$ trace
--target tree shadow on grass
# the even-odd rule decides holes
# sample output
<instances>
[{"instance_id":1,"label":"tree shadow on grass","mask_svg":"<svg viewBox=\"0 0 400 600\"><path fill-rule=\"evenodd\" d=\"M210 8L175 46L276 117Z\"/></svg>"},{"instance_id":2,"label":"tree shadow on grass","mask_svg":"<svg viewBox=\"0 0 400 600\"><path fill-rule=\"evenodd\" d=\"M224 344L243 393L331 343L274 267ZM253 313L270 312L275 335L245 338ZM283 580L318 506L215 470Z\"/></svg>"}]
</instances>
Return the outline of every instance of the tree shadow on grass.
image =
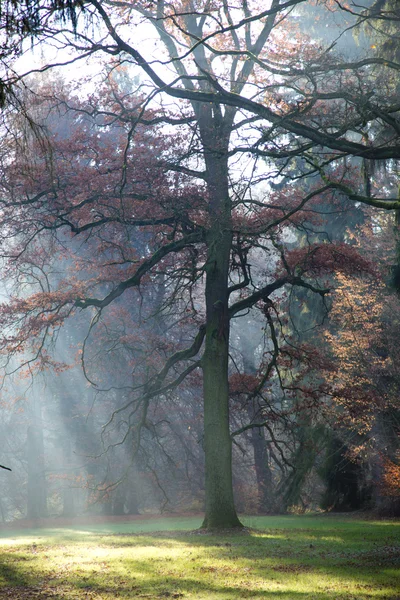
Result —
<instances>
[{"instance_id":1,"label":"tree shadow on grass","mask_svg":"<svg viewBox=\"0 0 400 600\"><path fill-rule=\"evenodd\" d=\"M400 539L396 531L390 532L383 538L380 528L369 527L359 530L358 537L345 534L335 529L320 531L312 529L284 530L248 530L238 533L232 532L206 533L197 531L191 532L156 532L144 534L125 534L117 536L101 536L101 544L113 547L153 547L158 545L163 548L188 547L211 549L221 557L231 558L233 554L249 560L263 556L280 559L289 559L324 567L328 561L335 566L343 566L343 562L352 567L371 569L389 566L400 567Z\"/></svg>"},{"instance_id":2,"label":"tree shadow on grass","mask_svg":"<svg viewBox=\"0 0 400 600\"><path fill-rule=\"evenodd\" d=\"M5 555L0 555L0 599L17 600L52 600L68 600L72 596L67 596L54 588L50 587L40 574L33 569L28 570L28 565L25 564L24 557L20 556L21 560L20 564L12 565L3 561ZM18 556L13 559L19 560Z\"/></svg>"},{"instance_id":3,"label":"tree shadow on grass","mask_svg":"<svg viewBox=\"0 0 400 600\"><path fill-rule=\"evenodd\" d=\"M23 600L32 598L66 600L95 597L109 600L117 598L206 598L218 600L228 600L245 598L265 600L376 600L400 600L400 594L395 592L398 581L395 568L400 566L400 546L392 534L382 537L382 530L368 525L355 536L347 536L340 528L308 529L273 529L216 535L202 532L166 532L107 536L103 534L86 536L86 547L103 550L101 557L89 554L79 563L77 557L70 571L44 575L40 567L42 560L45 568L46 553L50 550L37 545L35 558L20 552L5 553L0 572L4 587L0 589L0 598ZM300 590L299 580L304 581L304 591ZM106 573L101 572L106 562ZM85 572L78 567L91 569Z\"/></svg>"},{"instance_id":4,"label":"tree shadow on grass","mask_svg":"<svg viewBox=\"0 0 400 600\"><path fill-rule=\"evenodd\" d=\"M312 530L308 532L302 530L297 536L287 532L251 532L247 535L228 534L224 536L209 534L177 534L161 532L152 536L124 538L124 545L130 543L134 555L136 545L159 547L164 553L176 545L189 548L195 548L206 555L199 577L180 577L175 580L172 574L166 577L169 586L196 581L198 586L204 572L222 579L236 569L239 580L241 571L245 577L250 570L252 577L262 582L275 580L275 586L281 582L292 583L295 589L298 577L324 581L333 581L339 589L341 580L345 586L354 588L351 593L339 592L341 598L370 598L374 597L400 599L400 594L392 591L400 588L400 563L400 545L396 537L380 538L382 543L376 544L374 535L364 532L358 542L351 545L340 536ZM332 599L338 597L338 591L318 592L316 584L313 592L302 593L294 589L288 590L249 591L242 587L225 588L234 591L237 597L273 597L277 595ZM155 585L157 580L157 564L144 563L132 558L123 561L130 572L139 574L145 572ZM386 589L389 595L382 595ZM223 566L217 567L221 560ZM211 588L216 592L214 583ZM226 593L220 590L219 595Z\"/></svg>"},{"instance_id":5,"label":"tree shadow on grass","mask_svg":"<svg viewBox=\"0 0 400 600\"><path fill-rule=\"evenodd\" d=\"M185 597L217 600L250 599L257 600L354 600L363 600L377 598L381 600L399 600L399 594L376 594L361 588L357 594L353 591L341 592L337 590L327 591L309 590L304 592L293 589L288 585L283 589L277 589L276 583L272 580L265 583L264 589L249 589L244 585L225 584L222 577L220 583L216 580L206 582L200 581L196 578L184 577L171 577L157 583L149 574L145 583L134 584L124 589L117 585L115 587L93 583L83 587L81 583L75 583L75 590L91 589L105 599L107 593L112 598L129 598L185 598ZM147 575L146 570L142 569L142 574Z\"/></svg>"},{"instance_id":6,"label":"tree shadow on grass","mask_svg":"<svg viewBox=\"0 0 400 600\"><path fill-rule=\"evenodd\" d=\"M0 557L0 582L4 582L10 585L19 586L23 586L28 585L32 583L32 575L22 568L17 565L12 565L4 561L4 557L2 554ZM26 559L22 554L20 557L16 557L16 560L20 559L21 561Z\"/></svg>"}]
</instances>

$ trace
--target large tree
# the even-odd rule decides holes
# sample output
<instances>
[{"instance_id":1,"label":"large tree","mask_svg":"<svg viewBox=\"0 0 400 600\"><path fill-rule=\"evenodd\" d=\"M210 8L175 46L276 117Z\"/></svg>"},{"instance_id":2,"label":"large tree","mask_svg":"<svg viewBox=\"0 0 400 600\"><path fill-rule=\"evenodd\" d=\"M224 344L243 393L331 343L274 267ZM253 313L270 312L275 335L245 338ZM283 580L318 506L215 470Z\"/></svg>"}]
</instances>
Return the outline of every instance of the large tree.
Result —
<instances>
[{"instance_id":1,"label":"large tree","mask_svg":"<svg viewBox=\"0 0 400 600\"><path fill-rule=\"evenodd\" d=\"M191 343L168 356L164 366L151 376L140 399L144 424L149 400L175 386L201 365L203 376L204 418L204 445L206 461L206 528L239 526L232 491L228 376L231 320L274 298L274 294L289 286L302 286L324 296L327 292L318 276L329 268L346 269L351 252L342 247L294 255L291 260L282 246L289 226L300 227L321 204L333 202L336 194L386 209L400 207L397 198L364 196L361 162L400 158L396 62L379 57L363 37L359 56L347 56L339 41L367 20L376 24L399 17L398 10L382 2L348 3L345 7L336 1L274 0L261 6L257 1L214 2L207 0L136 2L90 0L76 7L71 32L47 14L41 32L55 44L75 50L78 57L100 52L110 57L113 69L130 63L141 71L140 100L129 91L112 91L112 107L94 95L87 107L72 106L90 119L118 123L125 142L116 143L114 155L106 142L84 144L79 136L74 140L78 174L76 178L70 153L70 171L63 173L55 152L44 175L42 162L24 170L25 179L19 191L10 176L2 190L4 254L21 260L40 232L67 230L82 237L95 232L109 253L113 227L125 228L126 240L118 239L120 250L132 237L132 229L147 231L153 238L140 257L131 250L119 251L119 271L109 262L107 286L77 284L52 294L35 295L33 305L19 300L3 310L4 327L10 315L25 317L23 334L9 336L4 345L8 352L19 349L19 341L44 331L39 319L49 318L58 324L75 308L104 312L121 297L163 272L174 285L173 298L183 303L193 289L204 298L204 317ZM311 10L322 23L332 25L329 35L306 31ZM163 126L158 138L168 140L165 147L145 135L146 127ZM251 268L255 253L263 253L266 268ZM19 244L14 254L8 250L13 224ZM193 320L198 323L203 307L193 307ZM16 161L16 181L22 172ZM100 177L107 183L89 183ZM143 149L133 157L133 147ZM107 241L100 238L107 227ZM190 362L202 352L201 361ZM307 186L298 184L307 177Z\"/></svg>"}]
</instances>

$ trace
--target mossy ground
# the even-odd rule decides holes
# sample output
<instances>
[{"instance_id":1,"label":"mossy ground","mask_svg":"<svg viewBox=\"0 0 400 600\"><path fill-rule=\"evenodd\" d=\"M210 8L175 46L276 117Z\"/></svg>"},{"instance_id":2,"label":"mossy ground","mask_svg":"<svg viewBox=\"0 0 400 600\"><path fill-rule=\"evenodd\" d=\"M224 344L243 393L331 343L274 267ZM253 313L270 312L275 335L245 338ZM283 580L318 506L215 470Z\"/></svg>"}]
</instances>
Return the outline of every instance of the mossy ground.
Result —
<instances>
[{"instance_id":1,"label":"mossy ground","mask_svg":"<svg viewBox=\"0 0 400 600\"><path fill-rule=\"evenodd\" d=\"M400 521L365 521L352 518L287 516L283 517L244 517L243 521L250 531L212 534L194 531L201 521L195 518L168 519L71 527L67 528L5 531L0 532L0 598L24 599L101 600L136 598L160 599L164 598L233 600L245 598L272 600L369 600L400 599Z\"/></svg>"}]
</instances>

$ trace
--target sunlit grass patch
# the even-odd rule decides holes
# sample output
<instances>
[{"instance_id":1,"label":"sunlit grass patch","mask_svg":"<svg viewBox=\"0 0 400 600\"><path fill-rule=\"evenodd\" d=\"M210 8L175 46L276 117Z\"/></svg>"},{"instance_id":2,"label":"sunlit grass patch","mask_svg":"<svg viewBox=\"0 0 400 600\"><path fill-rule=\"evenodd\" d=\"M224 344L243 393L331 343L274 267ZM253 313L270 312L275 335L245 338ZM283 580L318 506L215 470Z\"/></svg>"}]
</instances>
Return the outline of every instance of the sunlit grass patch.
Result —
<instances>
[{"instance_id":1,"label":"sunlit grass patch","mask_svg":"<svg viewBox=\"0 0 400 600\"><path fill-rule=\"evenodd\" d=\"M0 567L0 598L60 598L70 600L77 598L110 600L116 598L179 598L229 600L243 598L285 600L400 600L400 554L399 523L380 523L318 517L265 517L243 519L247 524L257 528L244 535L237 533L215 535L193 532L200 520L187 519L118 524L118 534L109 532L114 525L47 530L24 532L0 539L1 562ZM173 523L180 526L175 532L164 529ZM188 531L182 531L183 522Z\"/></svg>"}]
</instances>

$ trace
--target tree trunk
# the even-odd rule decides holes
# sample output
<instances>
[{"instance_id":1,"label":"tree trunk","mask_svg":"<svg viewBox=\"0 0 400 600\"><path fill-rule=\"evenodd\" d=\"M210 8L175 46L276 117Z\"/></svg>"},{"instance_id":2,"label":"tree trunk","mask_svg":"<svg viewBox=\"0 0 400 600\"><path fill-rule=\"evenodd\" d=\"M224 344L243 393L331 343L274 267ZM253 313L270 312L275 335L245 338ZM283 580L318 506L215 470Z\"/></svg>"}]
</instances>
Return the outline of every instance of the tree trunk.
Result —
<instances>
[{"instance_id":1,"label":"tree trunk","mask_svg":"<svg viewBox=\"0 0 400 600\"><path fill-rule=\"evenodd\" d=\"M213 528L223 528L241 526L234 505L232 481L232 452L229 423L228 363L229 325L227 311L226 285L224 286L224 269L223 260L226 249L222 249L222 239L217 251L210 248L209 257L214 264L206 276L207 316L206 343L203 359L204 415L205 482L206 500L206 514L202 527Z\"/></svg>"},{"instance_id":2,"label":"tree trunk","mask_svg":"<svg viewBox=\"0 0 400 600\"><path fill-rule=\"evenodd\" d=\"M44 460L44 453L43 432L40 426L36 425L29 425L27 433L27 455L28 477L27 500L27 519L35 519L47 516L47 503L46 484Z\"/></svg>"},{"instance_id":3,"label":"tree trunk","mask_svg":"<svg viewBox=\"0 0 400 600\"><path fill-rule=\"evenodd\" d=\"M272 511L274 502L273 483L272 473L269 464L269 450L266 442L263 428L251 428L251 443L253 447L254 457L254 462L257 484L258 495L259 499L258 506L259 511L263 513L267 513ZM257 371L254 358L257 347L252 345L247 339L246 344L247 356L243 356L243 364L245 373L256 375ZM254 401L247 404L247 412L250 423L257 421L257 409Z\"/></svg>"},{"instance_id":4,"label":"tree trunk","mask_svg":"<svg viewBox=\"0 0 400 600\"><path fill-rule=\"evenodd\" d=\"M259 511L263 513L268 513L272 511L274 503L273 501L272 474L269 464L269 456L267 444L265 440L263 429L253 428L251 431L251 441L254 453L254 460L259 498Z\"/></svg>"},{"instance_id":5,"label":"tree trunk","mask_svg":"<svg viewBox=\"0 0 400 600\"><path fill-rule=\"evenodd\" d=\"M114 496L112 504L112 516L121 516L125 514L125 494L126 492L124 484L120 484L122 485L118 486L114 493Z\"/></svg>"},{"instance_id":6,"label":"tree trunk","mask_svg":"<svg viewBox=\"0 0 400 600\"><path fill-rule=\"evenodd\" d=\"M139 503L137 491L137 482L131 479L129 488L127 492L127 515L140 515L139 508Z\"/></svg>"},{"instance_id":7,"label":"tree trunk","mask_svg":"<svg viewBox=\"0 0 400 600\"><path fill-rule=\"evenodd\" d=\"M63 506L62 517L71 517L75 516L75 509L74 492L71 486L71 480L70 478L72 462L72 453L71 442L69 438L64 435L63 446L64 476L62 494L63 502Z\"/></svg>"},{"instance_id":8,"label":"tree trunk","mask_svg":"<svg viewBox=\"0 0 400 600\"><path fill-rule=\"evenodd\" d=\"M232 478L232 446L229 427L229 400L228 377L229 339L228 296L228 279L230 255L232 239L227 158L215 151L205 154L209 195L210 225L207 242L208 249L206 275L206 337L203 363L204 415L205 482L206 502L206 511L203 527L210 528L228 528L241 526L234 505ZM211 140L206 140L207 147L211 148ZM214 142L219 137L211 136Z\"/></svg>"},{"instance_id":9,"label":"tree trunk","mask_svg":"<svg viewBox=\"0 0 400 600\"><path fill-rule=\"evenodd\" d=\"M72 441L76 435L74 427L75 423L73 417L76 402L73 394L66 392L59 395L60 403L60 410L63 428L61 441L63 474L64 478L62 482L62 492L63 504L62 517L71 517L75 516L75 510L74 491L71 486L73 475L73 452Z\"/></svg>"}]
</instances>

